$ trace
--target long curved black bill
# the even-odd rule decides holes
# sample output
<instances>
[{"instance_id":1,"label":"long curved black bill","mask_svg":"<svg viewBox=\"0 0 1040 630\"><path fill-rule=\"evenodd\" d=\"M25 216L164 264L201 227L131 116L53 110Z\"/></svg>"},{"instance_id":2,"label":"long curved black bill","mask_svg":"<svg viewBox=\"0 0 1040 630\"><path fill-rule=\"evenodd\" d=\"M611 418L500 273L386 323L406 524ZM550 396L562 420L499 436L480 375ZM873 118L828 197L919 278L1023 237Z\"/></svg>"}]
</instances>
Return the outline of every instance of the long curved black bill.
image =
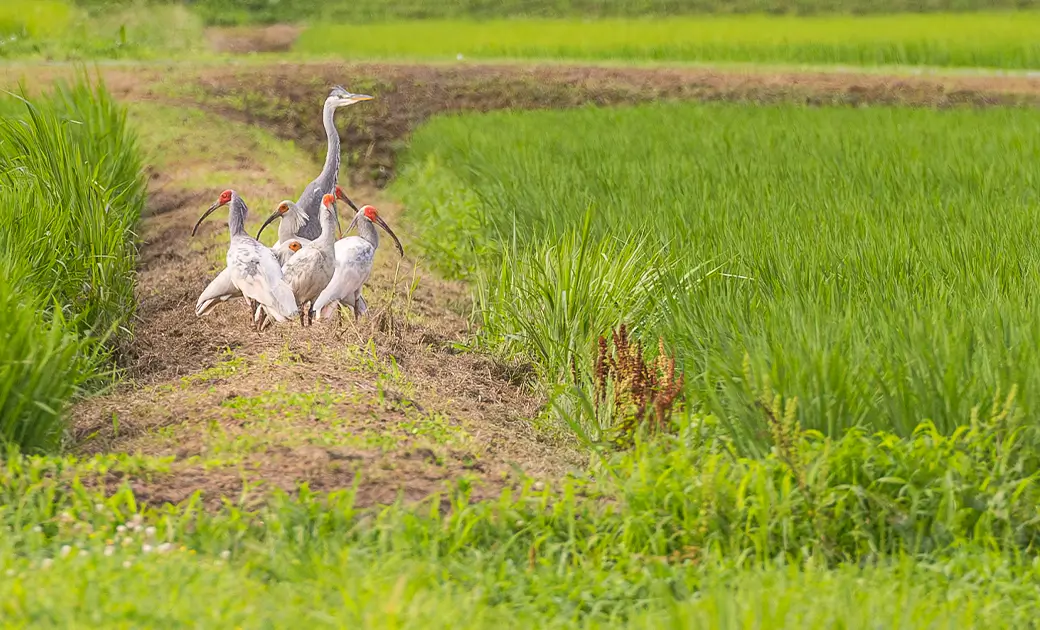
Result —
<instances>
[{"instance_id":1,"label":"long curved black bill","mask_svg":"<svg viewBox=\"0 0 1040 630\"><path fill-rule=\"evenodd\" d=\"M192 231L192 236L195 236L198 229L202 222L213 212L222 205L219 201L213 204L200 218L195 225Z\"/></svg>"},{"instance_id":2,"label":"long curved black bill","mask_svg":"<svg viewBox=\"0 0 1040 630\"><path fill-rule=\"evenodd\" d=\"M276 211L268 217L259 229L255 238L259 241L261 234L265 228L277 218L281 217L282 213L280 211Z\"/></svg>"},{"instance_id":3,"label":"long curved black bill","mask_svg":"<svg viewBox=\"0 0 1040 630\"><path fill-rule=\"evenodd\" d=\"M355 214L359 212L359 210L352 200L350 200L341 190L337 195L338 198L346 202L351 209L355 212Z\"/></svg>"},{"instance_id":4,"label":"long curved black bill","mask_svg":"<svg viewBox=\"0 0 1040 630\"><path fill-rule=\"evenodd\" d=\"M401 257L404 257L403 247L401 243L398 238L385 222L382 218L377 215L376 220L379 225L383 229L392 237L395 242L398 251Z\"/></svg>"}]
</instances>

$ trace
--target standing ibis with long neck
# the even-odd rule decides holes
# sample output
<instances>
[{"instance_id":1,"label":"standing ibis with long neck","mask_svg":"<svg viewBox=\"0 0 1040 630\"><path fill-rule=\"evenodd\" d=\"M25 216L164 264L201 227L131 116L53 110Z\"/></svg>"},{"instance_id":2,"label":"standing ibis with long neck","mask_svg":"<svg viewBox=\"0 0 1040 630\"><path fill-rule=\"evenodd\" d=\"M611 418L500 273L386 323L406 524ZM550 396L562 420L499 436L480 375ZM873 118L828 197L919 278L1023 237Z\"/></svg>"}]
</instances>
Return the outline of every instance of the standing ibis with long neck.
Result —
<instances>
[{"instance_id":1,"label":"standing ibis with long neck","mask_svg":"<svg viewBox=\"0 0 1040 630\"><path fill-rule=\"evenodd\" d=\"M403 248L399 240L374 207L365 204L355 216L348 229L357 228L358 234L340 240L335 243L336 268L332 278L313 304L312 312L316 313L315 318L329 317L338 304L352 307L356 321L364 311L360 294L361 289L370 276L374 262L374 256L379 244L379 235L375 226L378 225L392 237L399 253L403 257Z\"/></svg>"},{"instance_id":2,"label":"standing ibis with long neck","mask_svg":"<svg viewBox=\"0 0 1040 630\"><path fill-rule=\"evenodd\" d=\"M245 220L249 209L234 190L224 190L214 204L199 219L192 231L194 237L202 222L219 207L230 205L228 223L230 235L230 244L226 257L226 269L213 280L200 296L196 306L196 313L200 316L208 312L218 303L241 294L251 302L251 311L258 312L260 307L280 322L295 317L298 310L291 286L285 281L281 268L273 252L248 234L245 229Z\"/></svg>"},{"instance_id":3,"label":"standing ibis with long neck","mask_svg":"<svg viewBox=\"0 0 1040 630\"><path fill-rule=\"evenodd\" d=\"M304 305L308 305L315 300L333 277L336 265L336 254L335 250L336 234L335 198L333 194L326 194L323 198L320 219L321 231L318 237L294 253L282 269L286 281L292 288L300 314L301 325L305 325L305 316L310 311L304 309Z\"/></svg>"},{"instance_id":4,"label":"standing ibis with long neck","mask_svg":"<svg viewBox=\"0 0 1040 630\"><path fill-rule=\"evenodd\" d=\"M293 236L311 240L317 239L321 232L320 214L323 196L327 194L333 194L338 181L338 177L341 161L341 146L339 134L334 121L335 111L339 108L363 101L372 100L373 96L351 93L337 85L330 91L323 108L323 122L327 137L327 156L322 170L318 177L308 185L296 203L307 217L306 223L298 227ZM348 199L348 203L353 209L353 204Z\"/></svg>"}]
</instances>

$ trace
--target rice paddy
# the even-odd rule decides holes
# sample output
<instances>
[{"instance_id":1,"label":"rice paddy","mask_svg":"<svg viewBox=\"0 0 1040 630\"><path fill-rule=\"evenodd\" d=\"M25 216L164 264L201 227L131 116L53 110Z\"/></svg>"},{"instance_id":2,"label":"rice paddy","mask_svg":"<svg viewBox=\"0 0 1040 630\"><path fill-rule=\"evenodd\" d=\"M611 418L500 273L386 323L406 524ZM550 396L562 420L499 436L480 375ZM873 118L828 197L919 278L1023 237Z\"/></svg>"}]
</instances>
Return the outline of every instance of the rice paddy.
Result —
<instances>
[{"instance_id":1,"label":"rice paddy","mask_svg":"<svg viewBox=\"0 0 1040 630\"><path fill-rule=\"evenodd\" d=\"M770 16L760 15L681 17L662 19L544 20L520 19L481 21L423 21L376 23L317 24L303 33L293 49L300 54L360 58L446 59L578 59L612 61L703 62L751 62L773 64L798 64L897 65L1028 69L1040 67L1040 13L1034 12L955 14L910 14L871 16Z\"/></svg>"},{"instance_id":2,"label":"rice paddy","mask_svg":"<svg viewBox=\"0 0 1040 630\"><path fill-rule=\"evenodd\" d=\"M1040 274L1037 243L1038 181L1033 165L1040 148L1040 116L1033 110L934 111L887 108L848 109L759 106L663 105L630 109L494 114L437 119L415 136L400 193L438 244L430 251L452 269L469 269L479 287L485 332L506 347L536 357L550 382L562 379L575 356L588 367L595 337L605 331L577 324L613 317L630 322L651 342L659 335L683 358L697 401L752 435L762 419L753 394L766 381L776 392L797 400L801 424L837 436L853 425L907 434L922 420L932 420L945 432L969 421L975 408L1018 387L1018 400L1028 414L1037 408L1040 371L1033 340L1039 332L1033 311Z\"/></svg>"}]
</instances>

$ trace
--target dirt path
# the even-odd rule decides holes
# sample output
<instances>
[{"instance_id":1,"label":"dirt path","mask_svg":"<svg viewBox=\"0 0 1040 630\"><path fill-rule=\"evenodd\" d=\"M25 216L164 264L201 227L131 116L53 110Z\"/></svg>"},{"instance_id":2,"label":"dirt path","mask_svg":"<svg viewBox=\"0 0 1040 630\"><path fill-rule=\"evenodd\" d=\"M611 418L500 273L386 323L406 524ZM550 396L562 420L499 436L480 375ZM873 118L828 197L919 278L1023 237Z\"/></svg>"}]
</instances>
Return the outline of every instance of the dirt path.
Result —
<instances>
[{"instance_id":1,"label":"dirt path","mask_svg":"<svg viewBox=\"0 0 1040 630\"><path fill-rule=\"evenodd\" d=\"M232 300L201 320L194 315L194 300L220 268L227 245L226 213L217 213L192 240L191 225L225 185L237 188L251 206L250 228L254 232L277 199L298 195L281 181L296 179L299 189L319 171L318 159L309 160L289 145L277 146L238 123L195 112L183 121L161 119L171 111L131 105L142 126L142 140L155 154L149 215L143 220L138 291L140 303L129 373L131 380L110 394L81 403L74 410L76 450L81 453L130 453L144 455L150 464L129 478L139 499L153 503L182 501L199 489L210 505L224 498L259 497L275 487L290 492L303 482L313 490L349 488L361 472L358 502L362 505L423 497L461 483L474 485L474 497L495 493L520 470L535 476L558 476L574 461L574 454L548 442L532 429L529 419L537 416L539 401L521 391L529 371L455 348L467 339L466 290L427 273L411 256L401 260L390 246L380 248L373 278L365 291L372 315L355 327L351 317L336 325L280 325L260 335L251 330L245 302ZM391 225L400 224L400 209L371 187L349 190L356 202L376 205ZM196 142L216 141L220 150L205 154L195 153ZM127 475L109 475L104 484L122 483ZM228 183L213 186L210 174ZM406 255L415 250L406 240Z\"/></svg>"}]
</instances>

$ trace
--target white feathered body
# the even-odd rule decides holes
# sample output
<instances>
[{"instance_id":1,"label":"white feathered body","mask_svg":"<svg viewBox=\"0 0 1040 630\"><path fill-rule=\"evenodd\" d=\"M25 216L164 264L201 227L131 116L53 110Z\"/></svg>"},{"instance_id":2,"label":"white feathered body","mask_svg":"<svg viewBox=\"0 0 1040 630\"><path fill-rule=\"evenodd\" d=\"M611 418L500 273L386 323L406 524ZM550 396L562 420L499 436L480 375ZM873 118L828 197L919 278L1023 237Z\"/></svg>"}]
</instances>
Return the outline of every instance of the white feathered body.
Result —
<instances>
[{"instance_id":1,"label":"white feathered body","mask_svg":"<svg viewBox=\"0 0 1040 630\"><path fill-rule=\"evenodd\" d=\"M316 314L316 319L329 316L337 303L352 307L357 296L359 314L363 314L367 307L360 295L361 288L370 277L374 262L376 247L370 242L358 236L351 236L335 242L335 270L331 279L314 303L313 308Z\"/></svg>"},{"instance_id":2,"label":"white feathered body","mask_svg":"<svg viewBox=\"0 0 1040 630\"><path fill-rule=\"evenodd\" d=\"M231 284L245 297L257 302L279 322L295 317L298 313L297 303L290 284L283 278L282 270L273 252L254 239L247 236L234 236L226 256L227 270Z\"/></svg>"}]
</instances>

